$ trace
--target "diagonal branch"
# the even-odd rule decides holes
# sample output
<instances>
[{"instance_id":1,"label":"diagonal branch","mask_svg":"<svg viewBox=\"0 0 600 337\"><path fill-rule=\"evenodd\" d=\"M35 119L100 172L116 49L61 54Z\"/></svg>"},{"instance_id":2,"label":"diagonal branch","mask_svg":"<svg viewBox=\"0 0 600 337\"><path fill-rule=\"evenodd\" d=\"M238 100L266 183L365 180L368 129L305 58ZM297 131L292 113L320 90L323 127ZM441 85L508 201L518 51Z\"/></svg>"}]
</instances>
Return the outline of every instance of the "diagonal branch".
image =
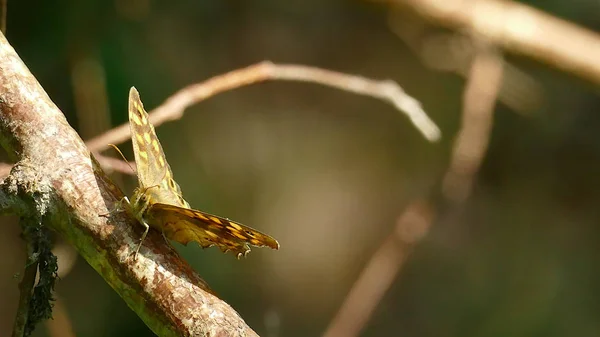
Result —
<instances>
[{"instance_id":1,"label":"diagonal branch","mask_svg":"<svg viewBox=\"0 0 600 337\"><path fill-rule=\"evenodd\" d=\"M108 213L122 194L107 177L76 132L70 127L62 113L50 99L2 34L0 34L0 143L17 163L0 187L0 211L17 211L22 216L31 215L46 219L51 228L63 236L158 336L257 336L228 304L211 293L206 284L163 240L160 233L151 233L145 241L136 262L131 255L141 235L141 227L121 214L116 214L109 219L98 215Z\"/></svg>"}]
</instances>

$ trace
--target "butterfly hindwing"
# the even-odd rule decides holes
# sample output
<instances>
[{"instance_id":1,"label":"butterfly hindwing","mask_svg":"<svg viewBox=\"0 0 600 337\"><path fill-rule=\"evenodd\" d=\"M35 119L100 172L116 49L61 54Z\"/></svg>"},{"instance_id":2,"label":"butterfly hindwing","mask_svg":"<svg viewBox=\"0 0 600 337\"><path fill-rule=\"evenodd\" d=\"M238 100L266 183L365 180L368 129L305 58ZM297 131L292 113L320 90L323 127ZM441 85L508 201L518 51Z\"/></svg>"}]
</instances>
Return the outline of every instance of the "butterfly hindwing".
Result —
<instances>
[{"instance_id":1,"label":"butterfly hindwing","mask_svg":"<svg viewBox=\"0 0 600 337\"><path fill-rule=\"evenodd\" d=\"M148 219L161 222L165 236L183 244L186 244L191 241L195 241L205 248L214 245L218 246L224 252L230 251L239 257L247 254L250 250L248 244L258 247L269 247L273 249L279 249L279 243L271 237L254 229L232 221L227 219L196 210L188 209L181 209L176 206L158 203L153 205L148 211Z\"/></svg>"}]
</instances>

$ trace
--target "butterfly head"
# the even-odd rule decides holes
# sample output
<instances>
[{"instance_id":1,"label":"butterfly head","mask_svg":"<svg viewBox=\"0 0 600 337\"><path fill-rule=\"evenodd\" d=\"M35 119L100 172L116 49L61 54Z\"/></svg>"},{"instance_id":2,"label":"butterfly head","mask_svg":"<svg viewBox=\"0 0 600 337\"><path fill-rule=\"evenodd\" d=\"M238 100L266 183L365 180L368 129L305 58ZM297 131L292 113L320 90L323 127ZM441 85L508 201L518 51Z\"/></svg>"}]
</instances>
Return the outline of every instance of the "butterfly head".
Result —
<instances>
[{"instance_id":1,"label":"butterfly head","mask_svg":"<svg viewBox=\"0 0 600 337\"><path fill-rule=\"evenodd\" d=\"M153 186L145 187L139 187L134 190L131 203L131 207L133 214L136 218L140 219L144 213L150 206L154 202L151 193L148 193L149 190L153 188L159 188L158 184Z\"/></svg>"}]
</instances>

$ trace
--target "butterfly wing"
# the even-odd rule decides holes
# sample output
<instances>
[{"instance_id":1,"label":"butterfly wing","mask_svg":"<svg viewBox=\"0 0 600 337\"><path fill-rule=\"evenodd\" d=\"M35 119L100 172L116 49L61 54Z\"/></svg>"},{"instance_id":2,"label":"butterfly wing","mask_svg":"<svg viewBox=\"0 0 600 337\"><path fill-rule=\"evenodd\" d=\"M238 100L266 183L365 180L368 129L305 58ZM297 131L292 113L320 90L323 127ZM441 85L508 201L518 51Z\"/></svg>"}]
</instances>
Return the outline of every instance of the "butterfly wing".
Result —
<instances>
[{"instance_id":1,"label":"butterfly wing","mask_svg":"<svg viewBox=\"0 0 600 337\"><path fill-rule=\"evenodd\" d=\"M165 236L170 239L185 245L193 240L204 248L217 245L224 253L230 251L238 257L245 255L250 251L249 245L260 247L269 247L273 249L279 249L279 244L275 239L268 235L238 223L216 216L196 210L179 207L167 204L155 203L147 211L147 218L148 222L162 229Z\"/></svg>"},{"instance_id":2,"label":"butterfly wing","mask_svg":"<svg viewBox=\"0 0 600 337\"><path fill-rule=\"evenodd\" d=\"M173 174L164 154L162 147L140 99L139 94L133 86L130 91L129 102L129 118L135 159L138 170L137 174L139 185L133 197L134 213L140 222L154 227L161 230L167 238L186 244L191 241L196 241L203 247L217 246L224 252L231 251L238 257L245 255L250 251L248 244L259 247L266 246L275 249L279 249L279 244L274 238L253 229L232 221L189 208L189 204L183 199L180 187L173 179Z\"/></svg>"},{"instance_id":3,"label":"butterfly wing","mask_svg":"<svg viewBox=\"0 0 600 337\"><path fill-rule=\"evenodd\" d=\"M137 169L139 188L144 189L143 193L147 193L152 201L176 205L189 208L189 204L183 199L181 189L177 183L173 180L173 174L165 156L164 152L156 134L153 126L148 119L148 115L144 108L137 90L132 86L129 95L129 123L132 136L132 141Z\"/></svg>"}]
</instances>

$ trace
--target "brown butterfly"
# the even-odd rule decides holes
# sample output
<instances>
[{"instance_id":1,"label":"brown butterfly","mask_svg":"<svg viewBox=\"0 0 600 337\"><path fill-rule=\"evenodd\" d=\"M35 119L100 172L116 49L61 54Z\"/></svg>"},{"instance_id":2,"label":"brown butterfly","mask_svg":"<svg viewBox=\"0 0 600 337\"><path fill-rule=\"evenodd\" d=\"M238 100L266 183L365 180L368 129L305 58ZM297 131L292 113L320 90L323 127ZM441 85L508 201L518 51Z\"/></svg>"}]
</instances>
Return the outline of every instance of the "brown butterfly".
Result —
<instances>
[{"instance_id":1,"label":"brown butterfly","mask_svg":"<svg viewBox=\"0 0 600 337\"><path fill-rule=\"evenodd\" d=\"M144 109L138 91L132 86L129 96L129 118L139 186L134 191L131 202L127 198L123 200L131 213L145 228L140 243L135 252L136 257L141 245L147 234L150 227L160 230L166 238L176 241L185 245L189 242L194 241L204 248L217 245L223 252L231 251L239 258L250 252L249 244L258 247L266 246L275 249L279 249L279 243L273 238L254 229L221 217L192 209L184 199L179 185L174 181L172 172L156 134L153 126L149 121L147 113Z\"/></svg>"}]
</instances>

